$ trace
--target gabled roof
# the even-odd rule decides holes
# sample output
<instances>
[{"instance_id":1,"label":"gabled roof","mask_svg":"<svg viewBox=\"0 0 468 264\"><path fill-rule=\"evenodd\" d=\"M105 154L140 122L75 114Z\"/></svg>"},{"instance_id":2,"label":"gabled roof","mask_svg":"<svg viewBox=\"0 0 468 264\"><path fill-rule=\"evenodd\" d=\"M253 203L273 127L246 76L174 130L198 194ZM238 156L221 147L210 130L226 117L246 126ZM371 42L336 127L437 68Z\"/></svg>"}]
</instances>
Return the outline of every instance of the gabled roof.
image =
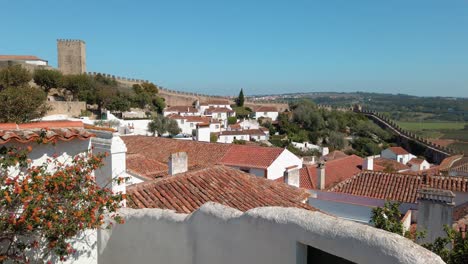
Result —
<instances>
[{"instance_id":1,"label":"gabled roof","mask_svg":"<svg viewBox=\"0 0 468 264\"><path fill-rule=\"evenodd\" d=\"M254 208L268 206L297 207L312 210L317 210L312 207L302 202L308 198L310 194L305 190L289 186L285 184L272 181L249 174L236 169L218 165L203 169L171 176L158 180L136 184L127 188L128 202L128 206L134 208L158 208L174 210L179 213L191 213L207 202L215 202L244 211Z\"/></svg>"},{"instance_id":2,"label":"gabled roof","mask_svg":"<svg viewBox=\"0 0 468 264\"><path fill-rule=\"evenodd\" d=\"M342 181L349 178L362 171L362 165L364 160L362 158L355 155L351 155L340 159L330 161L325 164L325 176L326 174L325 187L326 189L330 188ZM300 170L300 187L307 189L317 189L317 170L316 165L303 166Z\"/></svg>"},{"instance_id":3,"label":"gabled roof","mask_svg":"<svg viewBox=\"0 0 468 264\"><path fill-rule=\"evenodd\" d=\"M452 171L459 172L468 173L468 157L464 157L464 158L458 160L454 162L452 167L449 169Z\"/></svg>"},{"instance_id":4,"label":"gabled roof","mask_svg":"<svg viewBox=\"0 0 468 264\"><path fill-rule=\"evenodd\" d=\"M439 166L440 167L440 171L446 171L452 167L454 163L455 162L463 158L463 155L455 155L448 157L443 160Z\"/></svg>"},{"instance_id":5,"label":"gabled roof","mask_svg":"<svg viewBox=\"0 0 468 264\"><path fill-rule=\"evenodd\" d=\"M426 160L417 158L413 158L407 162L409 163L407 164L414 165L419 165L423 163Z\"/></svg>"},{"instance_id":6,"label":"gabled roof","mask_svg":"<svg viewBox=\"0 0 468 264\"><path fill-rule=\"evenodd\" d=\"M468 177L427 176L416 175L396 173L391 173L371 171L365 171L348 179L329 189L329 191L343 193L380 199L385 199L402 202L412 203L416 203L417 197L417 191L423 187L435 188L459 192L468 192Z\"/></svg>"},{"instance_id":7,"label":"gabled roof","mask_svg":"<svg viewBox=\"0 0 468 264\"><path fill-rule=\"evenodd\" d=\"M389 147L388 149L390 150L397 155L405 155L410 154L410 153L401 147Z\"/></svg>"},{"instance_id":8,"label":"gabled roof","mask_svg":"<svg viewBox=\"0 0 468 264\"><path fill-rule=\"evenodd\" d=\"M168 115L168 118L172 119L176 119L185 120L188 122L199 123L210 123L210 119L211 120L209 117L201 116L182 116L175 114L171 114L173 115Z\"/></svg>"},{"instance_id":9,"label":"gabled roof","mask_svg":"<svg viewBox=\"0 0 468 264\"><path fill-rule=\"evenodd\" d=\"M195 141L179 140L159 137L137 136L121 136L127 147L127 154L140 154L147 158L148 158L167 164L169 156L173 153L180 152L186 152L188 156L188 163L189 167L195 165L203 167L209 166L217 163L230 148L230 144L212 143L208 143Z\"/></svg>"},{"instance_id":10,"label":"gabled roof","mask_svg":"<svg viewBox=\"0 0 468 264\"><path fill-rule=\"evenodd\" d=\"M226 135L224 136L241 135L265 135L265 132L259 129L250 129L246 130L239 130L223 131L218 134L221 136Z\"/></svg>"},{"instance_id":11,"label":"gabled roof","mask_svg":"<svg viewBox=\"0 0 468 264\"><path fill-rule=\"evenodd\" d=\"M374 164L376 164L384 168L393 168L393 170L398 171L407 170L411 169L409 167L395 160L380 157L374 159Z\"/></svg>"},{"instance_id":12,"label":"gabled roof","mask_svg":"<svg viewBox=\"0 0 468 264\"><path fill-rule=\"evenodd\" d=\"M233 113L234 111L234 110L224 107L211 107L205 110L206 115L207 114L214 113Z\"/></svg>"},{"instance_id":13,"label":"gabled roof","mask_svg":"<svg viewBox=\"0 0 468 264\"><path fill-rule=\"evenodd\" d=\"M41 59L36 56L30 55L0 55L0 61L5 60L37 60L46 61L42 59Z\"/></svg>"},{"instance_id":14,"label":"gabled roof","mask_svg":"<svg viewBox=\"0 0 468 264\"><path fill-rule=\"evenodd\" d=\"M270 147L248 146L242 145L231 145L228 151L224 155L219 162L219 164L244 167L254 168L267 169L285 149L282 148Z\"/></svg>"},{"instance_id":15,"label":"gabled roof","mask_svg":"<svg viewBox=\"0 0 468 264\"><path fill-rule=\"evenodd\" d=\"M140 154L130 154L126 156L126 168L129 173L146 179L147 180L152 180L157 177L161 174L165 174L168 170L168 165L153 159L148 158Z\"/></svg>"},{"instance_id":16,"label":"gabled roof","mask_svg":"<svg viewBox=\"0 0 468 264\"><path fill-rule=\"evenodd\" d=\"M278 112L278 109L276 107L270 106L256 106L258 107L253 107L253 112Z\"/></svg>"},{"instance_id":17,"label":"gabled roof","mask_svg":"<svg viewBox=\"0 0 468 264\"><path fill-rule=\"evenodd\" d=\"M327 161L335 160L336 159L340 159L349 156L343 152L338 150L334 150L328 154L321 157L320 156L320 160Z\"/></svg>"},{"instance_id":18,"label":"gabled roof","mask_svg":"<svg viewBox=\"0 0 468 264\"><path fill-rule=\"evenodd\" d=\"M70 141L75 139L86 140L96 135L84 129L82 121L45 121L43 122L34 122L22 124L6 123L0 123L0 145L11 141L14 142L25 143L34 142L42 138L45 142L64 141Z\"/></svg>"},{"instance_id":19,"label":"gabled roof","mask_svg":"<svg viewBox=\"0 0 468 264\"><path fill-rule=\"evenodd\" d=\"M163 110L166 112L177 112L190 113L194 113L198 112L198 110L192 106L169 106L171 107L167 107Z\"/></svg>"}]
</instances>

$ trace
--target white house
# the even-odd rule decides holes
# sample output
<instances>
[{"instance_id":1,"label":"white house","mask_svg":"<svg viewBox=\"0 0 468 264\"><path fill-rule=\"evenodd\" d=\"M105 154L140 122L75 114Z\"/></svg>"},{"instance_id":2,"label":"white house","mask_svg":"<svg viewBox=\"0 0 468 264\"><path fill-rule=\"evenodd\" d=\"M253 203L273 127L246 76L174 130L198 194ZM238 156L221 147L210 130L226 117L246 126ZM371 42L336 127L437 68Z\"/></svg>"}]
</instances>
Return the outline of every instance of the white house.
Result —
<instances>
[{"instance_id":1,"label":"white house","mask_svg":"<svg viewBox=\"0 0 468 264\"><path fill-rule=\"evenodd\" d=\"M234 140L256 141L268 140L269 136L266 133L259 129L252 129L248 130L239 130L223 131L218 134L218 138L217 142L220 143L233 143Z\"/></svg>"},{"instance_id":2,"label":"white house","mask_svg":"<svg viewBox=\"0 0 468 264\"><path fill-rule=\"evenodd\" d=\"M226 108L232 110L232 109L228 100L224 100L221 99L217 100L210 100L206 102L200 104L197 102L196 104L198 107L201 113L204 113L207 109L212 108Z\"/></svg>"},{"instance_id":3,"label":"white house","mask_svg":"<svg viewBox=\"0 0 468 264\"><path fill-rule=\"evenodd\" d=\"M197 124L206 123L210 123L210 119L209 117L197 116L187 116L175 115L171 115L167 117L174 120L175 120L181 130L181 133L187 135L192 135L193 133L196 129Z\"/></svg>"},{"instance_id":4,"label":"white house","mask_svg":"<svg viewBox=\"0 0 468 264\"><path fill-rule=\"evenodd\" d=\"M412 171L415 171L426 170L430 168L430 165L426 160L417 158L413 158L406 164L409 166L410 166Z\"/></svg>"},{"instance_id":5,"label":"white house","mask_svg":"<svg viewBox=\"0 0 468 264\"><path fill-rule=\"evenodd\" d=\"M274 107L268 106L259 106L254 108L252 114L251 112L251 117L255 119L264 118L268 118L274 121L275 120L277 119L279 114L278 110Z\"/></svg>"},{"instance_id":6,"label":"white house","mask_svg":"<svg viewBox=\"0 0 468 264\"><path fill-rule=\"evenodd\" d=\"M27 55L0 55L0 61L7 61L20 62L32 65L43 66L47 66L49 61L41 59L35 56Z\"/></svg>"},{"instance_id":7,"label":"white house","mask_svg":"<svg viewBox=\"0 0 468 264\"><path fill-rule=\"evenodd\" d=\"M171 107L166 107L163 111L163 115L166 116L176 114L176 115L185 116L200 116L201 114L201 112L196 108L192 106L169 106Z\"/></svg>"},{"instance_id":8,"label":"white house","mask_svg":"<svg viewBox=\"0 0 468 264\"><path fill-rule=\"evenodd\" d=\"M399 163L406 164L412 159L416 157L401 147L389 147L381 152L381 157L383 158L392 159L398 161Z\"/></svg>"},{"instance_id":9,"label":"white house","mask_svg":"<svg viewBox=\"0 0 468 264\"><path fill-rule=\"evenodd\" d=\"M302 150L300 151L316 150L320 150L321 148L320 146L313 144L309 142L302 142L304 143L296 142L291 142L292 145L296 148Z\"/></svg>"},{"instance_id":10,"label":"white house","mask_svg":"<svg viewBox=\"0 0 468 264\"><path fill-rule=\"evenodd\" d=\"M197 141L206 142L210 142L210 138L211 134L210 129L210 124L204 123L200 123L202 124L197 124L196 133L196 139Z\"/></svg>"},{"instance_id":11,"label":"white house","mask_svg":"<svg viewBox=\"0 0 468 264\"><path fill-rule=\"evenodd\" d=\"M298 169L302 168L303 163L301 159L286 149L271 147L265 147L242 145L236 145L232 145L219 162L220 164L236 168L260 177L264 177L268 179L273 180L283 177L285 172L293 168Z\"/></svg>"},{"instance_id":12,"label":"white house","mask_svg":"<svg viewBox=\"0 0 468 264\"><path fill-rule=\"evenodd\" d=\"M212 107L205 110L204 115L207 116L211 117L211 118L216 120L223 121L227 120L229 116L230 117L235 116L235 111L234 111L231 109L223 107L218 107L216 108Z\"/></svg>"}]
</instances>

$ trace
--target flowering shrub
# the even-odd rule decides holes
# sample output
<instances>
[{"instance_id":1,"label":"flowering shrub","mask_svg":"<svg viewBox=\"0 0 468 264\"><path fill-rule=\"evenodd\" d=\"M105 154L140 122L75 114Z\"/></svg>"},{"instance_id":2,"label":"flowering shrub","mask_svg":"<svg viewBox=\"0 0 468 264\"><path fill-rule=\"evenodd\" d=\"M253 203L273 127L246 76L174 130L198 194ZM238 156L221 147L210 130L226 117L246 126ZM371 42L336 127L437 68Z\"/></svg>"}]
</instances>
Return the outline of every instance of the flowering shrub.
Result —
<instances>
[{"instance_id":1,"label":"flowering shrub","mask_svg":"<svg viewBox=\"0 0 468 264\"><path fill-rule=\"evenodd\" d=\"M38 166L32 166L26 155L32 150L30 146L25 149L1 147L0 152L0 262L9 261L20 263L41 262L52 257L57 257L64 260L76 251L68 241L88 229L95 229L110 226L112 222L124 223L122 219L116 212L126 195L112 192L109 188L102 188L97 185L93 176L93 171L101 166L104 155L94 155L90 153L86 153L75 156L66 164L62 164L56 157L48 160L45 164ZM109 215L111 221L104 221L104 215ZM12 166L16 168L17 173L12 173Z\"/></svg>"}]
</instances>

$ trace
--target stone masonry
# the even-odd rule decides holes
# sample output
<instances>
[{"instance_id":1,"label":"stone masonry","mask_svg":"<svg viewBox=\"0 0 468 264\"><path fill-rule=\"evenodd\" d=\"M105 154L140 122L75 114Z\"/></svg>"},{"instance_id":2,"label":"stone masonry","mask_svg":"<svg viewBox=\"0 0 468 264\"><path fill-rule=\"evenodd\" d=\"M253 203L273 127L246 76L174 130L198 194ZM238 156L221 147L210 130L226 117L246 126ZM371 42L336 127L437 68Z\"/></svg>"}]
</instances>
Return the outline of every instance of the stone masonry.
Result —
<instances>
[{"instance_id":1,"label":"stone masonry","mask_svg":"<svg viewBox=\"0 0 468 264\"><path fill-rule=\"evenodd\" d=\"M58 67L60 71L64 74L82 74L86 72L86 55L85 42L81 40L77 40L57 39L58 59Z\"/></svg>"}]
</instances>

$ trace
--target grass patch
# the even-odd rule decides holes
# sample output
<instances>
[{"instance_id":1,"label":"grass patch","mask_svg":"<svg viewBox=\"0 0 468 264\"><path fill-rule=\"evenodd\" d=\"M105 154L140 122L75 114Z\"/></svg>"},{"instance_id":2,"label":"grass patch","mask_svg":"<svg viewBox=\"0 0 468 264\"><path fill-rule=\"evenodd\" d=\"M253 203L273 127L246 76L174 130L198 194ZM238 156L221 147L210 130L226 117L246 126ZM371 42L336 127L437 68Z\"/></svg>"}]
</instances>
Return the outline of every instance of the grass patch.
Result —
<instances>
[{"instance_id":1,"label":"grass patch","mask_svg":"<svg viewBox=\"0 0 468 264\"><path fill-rule=\"evenodd\" d=\"M448 147L453 149L456 150L461 151L465 154L468 154L468 142L455 142L457 143L450 144Z\"/></svg>"},{"instance_id":2,"label":"grass patch","mask_svg":"<svg viewBox=\"0 0 468 264\"><path fill-rule=\"evenodd\" d=\"M463 122L397 122L399 126L403 128L404 129L413 131L430 130L462 130L467 123Z\"/></svg>"}]
</instances>

